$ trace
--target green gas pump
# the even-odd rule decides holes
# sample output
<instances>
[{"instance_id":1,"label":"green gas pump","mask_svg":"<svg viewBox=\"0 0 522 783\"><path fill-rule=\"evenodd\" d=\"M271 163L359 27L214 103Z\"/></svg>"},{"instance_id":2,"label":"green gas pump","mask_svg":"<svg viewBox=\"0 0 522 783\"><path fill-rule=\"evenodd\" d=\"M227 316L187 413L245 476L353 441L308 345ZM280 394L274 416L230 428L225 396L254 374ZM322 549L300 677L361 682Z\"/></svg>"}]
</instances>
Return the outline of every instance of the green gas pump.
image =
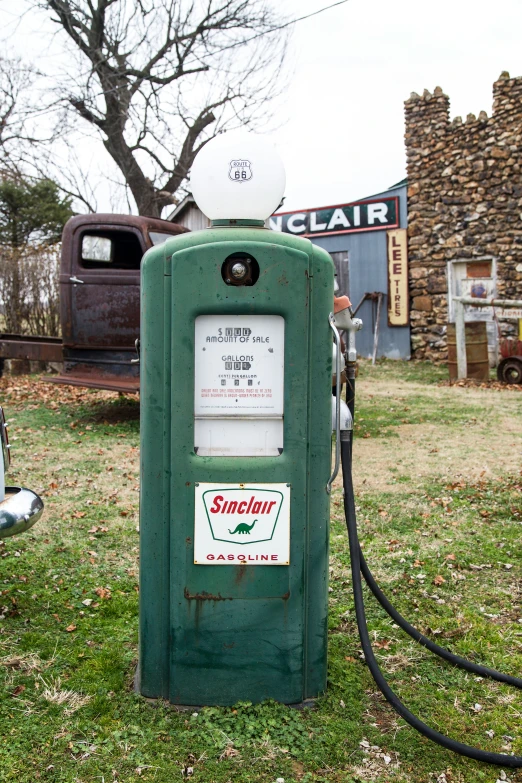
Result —
<instances>
[{"instance_id":1,"label":"green gas pump","mask_svg":"<svg viewBox=\"0 0 522 783\"><path fill-rule=\"evenodd\" d=\"M284 172L276 151L250 134L226 134L205 146L194 162L191 179L194 196L212 222L210 229L178 236L148 251L142 262L141 377L140 630L138 684L141 694L185 705L229 705L241 700L257 702L270 698L286 703L299 703L315 697L326 689L329 498L331 466L332 330L329 321L333 301L334 269L330 255L307 240L268 230L263 223L278 205L284 186Z\"/></svg>"}]
</instances>

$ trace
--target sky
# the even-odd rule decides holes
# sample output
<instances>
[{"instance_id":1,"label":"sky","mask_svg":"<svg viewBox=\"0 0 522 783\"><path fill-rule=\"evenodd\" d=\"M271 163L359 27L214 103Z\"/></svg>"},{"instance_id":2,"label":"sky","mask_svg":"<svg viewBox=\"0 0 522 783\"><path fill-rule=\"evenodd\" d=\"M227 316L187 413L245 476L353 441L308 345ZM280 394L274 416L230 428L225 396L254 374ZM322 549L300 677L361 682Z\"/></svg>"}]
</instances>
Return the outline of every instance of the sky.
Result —
<instances>
[{"instance_id":1,"label":"sky","mask_svg":"<svg viewBox=\"0 0 522 783\"><path fill-rule=\"evenodd\" d=\"M522 0L437 0L436 4L420 0L350 0L343 4L295 25L291 39L287 75L288 89L275 106L274 129L266 134L277 145L285 164L287 176L285 210L295 210L350 202L383 191L406 176L404 141L404 102L414 90L417 94L440 85L451 100L451 117L492 110L492 84L505 69L513 76L522 76ZM49 45L51 28L42 23L42 18L30 13L20 25L15 5L9 0L0 0L0 33L11 54L18 54L45 69L55 55ZM82 154L87 166L97 169L101 178L98 193L98 211L114 211L115 203L103 181L103 172L108 170L104 149L90 141L82 146ZM278 6L285 15L296 18L329 4L329 0L280 0Z\"/></svg>"},{"instance_id":2,"label":"sky","mask_svg":"<svg viewBox=\"0 0 522 783\"><path fill-rule=\"evenodd\" d=\"M284 209L288 211L347 202L380 192L406 176L404 141L404 102L413 91L421 94L426 87L431 93L438 84L451 99L451 117L492 111L492 85L502 71L509 71L512 76L522 76L522 0L438 0L434 3L423 0L350 0L344 4L296 25L293 37L294 75L285 98L286 123L271 136L277 144L286 166L287 188ZM315 0L291 1L298 16L328 3Z\"/></svg>"}]
</instances>

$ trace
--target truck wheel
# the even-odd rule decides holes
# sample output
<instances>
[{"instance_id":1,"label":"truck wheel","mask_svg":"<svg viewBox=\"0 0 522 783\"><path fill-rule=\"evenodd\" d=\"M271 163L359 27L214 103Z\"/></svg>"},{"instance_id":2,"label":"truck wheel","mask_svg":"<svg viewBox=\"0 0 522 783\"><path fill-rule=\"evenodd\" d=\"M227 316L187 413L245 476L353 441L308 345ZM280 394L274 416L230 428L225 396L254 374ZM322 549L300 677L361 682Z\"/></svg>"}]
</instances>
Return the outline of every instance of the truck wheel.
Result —
<instances>
[{"instance_id":1,"label":"truck wheel","mask_svg":"<svg viewBox=\"0 0 522 783\"><path fill-rule=\"evenodd\" d=\"M522 384L522 357L513 356L503 359L499 364L497 370L497 376L500 381L509 384Z\"/></svg>"}]
</instances>

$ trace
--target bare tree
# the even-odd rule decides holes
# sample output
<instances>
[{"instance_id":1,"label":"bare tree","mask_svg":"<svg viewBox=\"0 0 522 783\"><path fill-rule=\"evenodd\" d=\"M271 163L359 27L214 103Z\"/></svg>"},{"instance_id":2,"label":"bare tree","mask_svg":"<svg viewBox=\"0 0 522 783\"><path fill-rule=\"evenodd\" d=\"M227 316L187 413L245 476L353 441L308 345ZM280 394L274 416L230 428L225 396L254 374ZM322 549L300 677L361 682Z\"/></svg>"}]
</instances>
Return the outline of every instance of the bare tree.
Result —
<instances>
[{"instance_id":1,"label":"bare tree","mask_svg":"<svg viewBox=\"0 0 522 783\"><path fill-rule=\"evenodd\" d=\"M35 82L39 74L33 67L25 65L20 58L0 57L0 164L3 171L19 174L22 162L29 149L40 143L50 141L38 130L38 121L45 109L35 98Z\"/></svg>"},{"instance_id":2,"label":"bare tree","mask_svg":"<svg viewBox=\"0 0 522 783\"><path fill-rule=\"evenodd\" d=\"M16 57L0 57L0 181L27 178L33 181L59 181L60 189L63 193L83 203L89 211L95 211L95 194L85 171L81 166L75 149L68 146L67 141L68 128L65 120L63 108L48 88L48 79L33 66Z\"/></svg>"},{"instance_id":3,"label":"bare tree","mask_svg":"<svg viewBox=\"0 0 522 783\"><path fill-rule=\"evenodd\" d=\"M68 47L76 56L70 58L59 85L60 98L77 119L69 118L71 130L78 128L78 116L101 136L105 148L116 164L141 214L159 217L164 207L177 201L175 197L187 176L195 155L207 140L227 127L251 125L265 119L268 113L267 104L276 93L285 51L284 21L270 5L270 0L29 0L33 5L51 12L53 20L67 37Z\"/></svg>"}]
</instances>

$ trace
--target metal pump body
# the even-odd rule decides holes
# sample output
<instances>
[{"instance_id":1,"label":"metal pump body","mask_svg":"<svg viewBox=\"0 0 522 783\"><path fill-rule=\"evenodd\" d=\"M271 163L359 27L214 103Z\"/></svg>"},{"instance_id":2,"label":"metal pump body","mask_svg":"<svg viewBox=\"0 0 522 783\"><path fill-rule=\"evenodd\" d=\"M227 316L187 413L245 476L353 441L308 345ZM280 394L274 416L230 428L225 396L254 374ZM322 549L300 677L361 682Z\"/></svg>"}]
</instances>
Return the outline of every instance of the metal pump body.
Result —
<instances>
[{"instance_id":1,"label":"metal pump body","mask_svg":"<svg viewBox=\"0 0 522 783\"><path fill-rule=\"evenodd\" d=\"M241 700L257 702L270 698L286 703L299 703L317 696L326 689L329 501L327 486L331 470L332 333L328 322L333 300L334 268L330 255L307 240L248 225L230 226L224 220L222 226L173 238L146 253L142 264L141 341L141 390L140 627L138 687L143 695L186 705L229 705Z\"/></svg>"}]
</instances>

